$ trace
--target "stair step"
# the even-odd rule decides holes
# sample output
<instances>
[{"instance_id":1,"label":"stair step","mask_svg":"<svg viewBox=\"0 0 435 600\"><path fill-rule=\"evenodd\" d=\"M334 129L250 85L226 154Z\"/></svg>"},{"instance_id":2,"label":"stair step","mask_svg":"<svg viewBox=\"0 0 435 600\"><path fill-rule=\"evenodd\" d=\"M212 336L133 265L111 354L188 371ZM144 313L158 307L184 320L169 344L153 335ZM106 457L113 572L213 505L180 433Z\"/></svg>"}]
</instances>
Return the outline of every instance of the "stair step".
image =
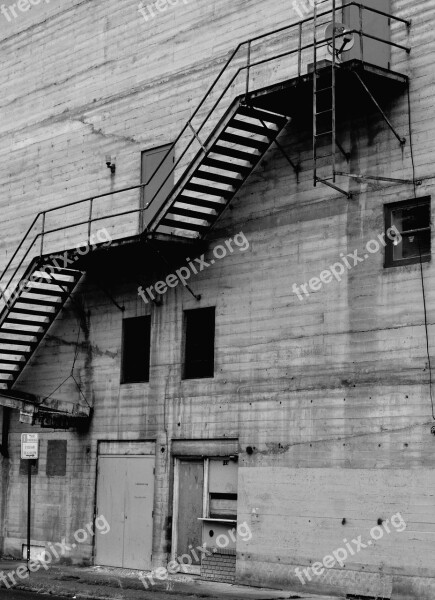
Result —
<instances>
[{"instance_id":1,"label":"stair step","mask_svg":"<svg viewBox=\"0 0 435 600\"><path fill-rule=\"evenodd\" d=\"M71 284L76 280L78 276L76 271L65 271L63 272L58 270L53 272L49 274L37 268L32 274L38 277L36 281L38 283L53 285L62 284ZM61 279L61 277L68 277L70 280Z\"/></svg>"},{"instance_id":2,"label":"stair step","mask_svg":"<svg viewBox=\"0 0 435 600\"><path fill-rule=\"evenodd\" d=\"M14 308L10 311L13 313L23 314L26 315L35 316L50 317L55 315L55 312L51 311L42 311L30 309L21 308L17 308L13 307ZM13 321L8 320L11 322Z\"/></svg>"},{"instance_id":3,"label":"stair step","mask_svg":"<svg viewBox=\"0 0 435 600\"><path fill-rule=\"evenodd\" d=\"M178 229L182 229L195 231L200 232L204 232L208 230L210 225L202 225L172 220L173 219L164 218L160 223L160 225L165 226L172 227Z\"/></svg>"},{"instance_id":4,"label":"stair step","mask_svg":"<svg viewBox=\"0 0 435 600\"><path fill-rule=\"evenodd\" d=\"M19 371L19 365L20 364L16 363L12 365L5 365L0 367L0 374L11 375Z\"/></svg>"},{"instance_id":5,"label":"stair step","mask_svg":"<svg viewBox=\"0 0 435 600\"><path fill-rule=\"evenodd\" d=\"M25 358L14 359L10 359L0 358L0 364L11 365L12 365L18 366L25 361ZM1 366L0 369L2 368Z\"/></svg>"},{"instance_id":6,"label":"stair step","mask_svg":"<svg viewBox=\"0 0 435 600\"><path fill-rule=\"evenodd\" d=\"M233 171L239 173L243 176L245 176L249 174L252 168L244 166L215 159L207 157L202 161L202 166L207 166L219 169L226 171Z\"/></svg>"},{"instance_id":7,"label":"stair step","mask_svg":"<svg viewBox=\"0 0 435 600\"><path fill-rule=\"evenodd\" d=\"M254 148L262 152L266 150L270 142L267 142L252 138L248 137L239 136L234 134L229 133L225 131L220 136L219 141L223 141L236 144L241 146L250 147Z\"/></svg>"},{"instance_id":8,"label":"stair step","mask_svg":"<svg viewBox=\"0 0 435 600\"><path fill-rule=\"evenodd\" d=\"M61 304L62 298L58 296L59 300L56 301L52 300L40 300L32 298L29 298L19 297L16 302L22 304L26 304L38 306L57 307Z\"/></svg>"},{"instance_id":9,"label":"stair step","mask_svg":"<svg viewBox=\"0 0 435 600\"><path fill-rule=\"evenodd\" d=\"M215 215L208 213L194 211L173 206L168 211L168 213L175 214L191 218L202 219L208 221L210 220L210 217L215 217Z\"/></svg>"},{"instance_id":10,"label":"stair step","mask_svg":"<svg viewBox=\"0 0 435 600\"><path fill-rule=\"evenodd\" d=\"M38 287L28 287L22 292L25 293L37 294L39 295L54 296L59 297L65 294L65 290L64 290L60 288L58 290L46 289Z\"/></svg>"},{"instance_id":11,"label":"stair step","mask_svg":"<svg viewBox=\"0 0 435 600\"><path fill-rule=\"evenodd\" d=\"M239 179L228 177L214 173L209 172L205 171L197 170L193 175L193 177L204 179L235 187L236 187L238 183L241 183Z\"/></svg>"},{"instance_id":12,"label":"stair step","mask_svg":"<svg viewBox=\"0 0 435 600\"><path fill-rule=\"evenodd\" d=\"M211 150L211 152L222 155L227 156L241 160L247 161L252 165L257 162L259 158L259 154L245 152L232 148L224 146L218 145L214 145Z\"/></svg>"},{"instance_id":13,"label":"stair step","mask_svg":"<svg viewBox=\"0 0 435 600\"><path fill-rule=\"evenodd\" d=\"M28 341L24 340L11 339L0 337L0 344L18 345L21 346L29 346L33 344L35 340L26 340ZM0 351L1 353L1 348Z\"/></svg>"},{"instance_id":14,"label":"stair step","mask_svg":"<svg viewBox=\"0 0 435 600\"><path fill-rule=\"evenodd\" d=\"M276 135L276 130L272 129L266 129L265 127L256 125L250 122L240 120L240 119L233 118L228 124L227 126L235 129L252 133L264 136L270 137Z\"/></svg>"},{"instance_id":15,"label":"stair step","mask_svg":"<svg viewBox=\"0 0 435 600\"><path fill-rule=\"evenodd\" d=\"M185 186L185 190L197 192L219 197L222 197L226 199L229 199L233 197L234 193L233 191L220 189L198 184L195 184L190 182Z\"/></svg>"},{"instance_id":16,"label":"stair step","mask_svg":"<svg viewBox=\"0 0 435 600\"><path fill-rule=\"evenodd\" d=\"M21 330L4 327L2 326L0 330L1 335L2 334L4 333L11 334L23 335L30 336L37 336L39 332L30 331L28 330Z\"/></svg>"},{"instance_id":17,"label":"stair step","mask_svg":"<svg viewBox=\"0 0 435 600\"><path fill-rule=\"evenodd\" d=\"M261 109L246 107L248 106L240 106L238 109L237 114L265 121L274 123L281 128L287 121L287 117L276 114L273 114L266 111L262 111Z\"/></svg>"},{"instance_id":18,"label":"stair step","mask_svg":"<svg viewBox=\"0 0 435 600\"><path fill-rule=\"evenodd\" d=\"M176 203L190 204L188 205L199 206L215 210L220 210L220 207L224 207L225 204L218 202L209 201L202 198L195 198L187 196L181 195L176 199Z\"/></svg>"},{"instance_id":19,"label":"stair step","mask_svg":"<svg viewBox=\"0 0 435 600\"><path fill-rule=\"evenodd\" d=\"M82 271L74 269L64 268L55 268L55 270L49 275L52 276L60 275L65 276L71 276L75 278L79 276L81 277L83 273Z\"/></svg>"},{"instance_id":20,"label":"stair step","mask_svg":"<svg viewBox=\"0 0 435 600\"><path fill-rule=\"evenodd\" d=\"M3 323L4 324L12 324L30 326L44 326L45 322L43 321L37 321L20 319L12 318L8 316ZM44 316L49 316L48 314L44 313Z\"/></svg>"},{"instance_id":21,"label":"stair step","mask_svg":"<svg viewBox=\"0 0 435 600\"><path fill-rule=\"evenodd\" d=\"M29 353L29 350L23 351L25 350L13 349L0 349L0 355L4 354L11 355L23 356ZM0 364L2 360L2 359L0 356Z\"/></svg>"}]
</instances>

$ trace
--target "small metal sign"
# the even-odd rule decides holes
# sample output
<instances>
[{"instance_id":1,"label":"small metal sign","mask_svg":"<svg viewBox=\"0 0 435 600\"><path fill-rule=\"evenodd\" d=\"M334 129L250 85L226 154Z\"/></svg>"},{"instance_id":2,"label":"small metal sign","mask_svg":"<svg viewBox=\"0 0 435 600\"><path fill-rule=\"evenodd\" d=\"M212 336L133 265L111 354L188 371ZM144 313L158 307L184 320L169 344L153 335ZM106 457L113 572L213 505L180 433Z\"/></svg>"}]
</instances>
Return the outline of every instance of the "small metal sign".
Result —
<instances>
[{"instance_id":1,"label":"small metal sign","mask_svg":"<svg viewBox=\"0 0 435 600\"><path fill-rule=\"evenodd\" d=\"M38 434L30 434L22 433L21 436L21 458L30 460L31 459L39 459L39 438Z\"/></svg>"}]
</instances>

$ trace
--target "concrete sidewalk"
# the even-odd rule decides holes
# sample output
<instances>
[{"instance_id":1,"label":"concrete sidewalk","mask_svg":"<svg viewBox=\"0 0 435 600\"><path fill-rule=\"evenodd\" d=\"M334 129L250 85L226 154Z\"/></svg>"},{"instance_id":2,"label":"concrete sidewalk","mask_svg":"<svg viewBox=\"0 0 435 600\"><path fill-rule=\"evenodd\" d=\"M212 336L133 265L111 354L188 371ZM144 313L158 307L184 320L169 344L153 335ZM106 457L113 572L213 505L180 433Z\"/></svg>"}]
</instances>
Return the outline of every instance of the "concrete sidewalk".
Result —
<instances>
[{"instance_id":1,"label":"concrete sidewalk","mask_svg":"<svg viewBox=\"0 0 435 600\"><path fill-rule=\"evenodd\" d=\"M171 575L165 582L154 579L155 585L148 584L147 590L139 578L150 574L147 572L105 567L81 567L58 565L53 565L46 570L42 568L25 579L17 578L16 589L63 596L80 600L84 599L105 600L172 600L176 598L206 598L210 600L286 600L299 598L307 600L341 600L337 597L321 596L296 592L265 589L203 581L199 577L187 574ZM14 572L20 566L26 566L24 561L0 561L0 575ZM0 581L0 589L6 586Z\"/></svg>"}]
</instances>

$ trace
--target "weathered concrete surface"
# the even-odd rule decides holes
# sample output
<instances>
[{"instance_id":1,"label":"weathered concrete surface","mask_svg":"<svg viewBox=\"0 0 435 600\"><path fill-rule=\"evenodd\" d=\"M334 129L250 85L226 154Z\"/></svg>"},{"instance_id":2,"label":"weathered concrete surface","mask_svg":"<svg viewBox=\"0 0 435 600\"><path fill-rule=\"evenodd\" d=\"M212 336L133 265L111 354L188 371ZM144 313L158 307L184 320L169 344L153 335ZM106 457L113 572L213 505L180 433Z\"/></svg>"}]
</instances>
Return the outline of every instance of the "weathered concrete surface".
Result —
<instances>
[{"instance_id":1,"label":"weathered concrete surface","mask_svg":"<svg viewBox=\"0 0 435 600\"><path fill-rule=\"evenodd\" d=\"M299 598L307 600L341 600L335 597L304 594L288 591L281 591L201 581L197 577L189 575L171 576L168 581L161 581L146 591L139 578L142 572L123 569L102 568L98 567L90 568L64 567L55 566L48 570L32 574L30 581L20 581L19 590L31 590L40 593L70 597L74 594L77 599L84 598L119 600L135 600L140 598L146 600L174 600L174 597L199 597L214 600L222 599L229 600L289 600L293 598ZM9 570L23 563L12 561L0 562L0 572ZM2 599L5 589L0 587Z\"/></svg>"},{"instance_id":2,"label":"weathered concrete surface","mask_svg":"<svg viewBox=\"0 0 435 600\"><path fill-rule=\"evenodd\" d=\"M361 556L359 577L370 563L393 584L395 574L435 578L435 568L426 563L434 548L434 484L428 477L427 496L408 493L407 487L435 470L420 266L384 270L382 251L300 303L291 285L305 283L339 260L341 253L353 253L384 230L383 205L412 197L412 186L355 184L352 202L319 186L313 190L310 131L305 122L295 119L281 140L290 156L302 164L299 182L282 155L273 149L239 194L210 237L207 259L214 245L242 230L250 241L249 252L233 255L194 278L195 293L203 296L200 304L180 287L167 294L161 307L146 305L138 298L136 280L124 281L116 268L103 283L126 308L125 317L152 314L152 351L150 384L119 385L122 315L90 277L77 289L90 320L79 340L75 372L96 412L89 434L41 430L41 467L36 480L32 543L57 542L90 522L94 511L97 445L100 440L156 440L156 485L153 550L155 565L165 564L170 551L172 440L238 438L240 447L241 497L240 508L249 518L254 513L252 542L239 557L239 575L250 582L262 564L265 574L258 584L281 585L276 563L291 558L306 567L319 538L319 559L341 545L344 517L357 536L367 531L366 526L400 511L408 523L405 565L387 536L376 549L376 561L369 552ZM140 151L172 141L229 53L242 40L298 19L281 0L218 0L181 5L146 24L137 11L137 2L54 0L34 8L0 29L4 118L0 120L0 231L0 262L4 267L37 211L139 181ZM394 0L392 12L414 19L410 32L396 28L395 40L413 46L410 56L394 52L394 69L411 75L414 151L421 196L433 193L434 86L433 66L435 10L432 1ZM412 176L410 145L402 148L375 113L340 124L340 140L353 153L349 171L408 178ZM79 319L70 303L52 328L17 385L40 396L49 395L69 373L74 360ZM216 374L214 379L182 381L182 310L216 305ZM20 433L25 430L15 414L11 422L10 460L3 463L4 548L19 557L25 539L26 481L19 471ZM48 439L68 439L68 467L65 479L45 476ZM435 276L432 263L422 265L426 288L430 343L433 352ZM407 137L407 96L403 94L388 106L388 115ZM318 470L340 471L347 484L339 495L326 494ZM380 472L387 482L399 471L394 487L379 498L360 485ZM83 543L68 559L92 562L93 546ZM119 203L113 198L105 209L138 207L138 195ZM61 398L80 400L77 388L69 382L58 391ZM282 501L268 502L264 495L282 482ZM117 155L117 173L112 176L105 166L105 153ZM256 475L269 468L276 475L266 488ZM300 470L297 486L292 486L291 470ZM305 511L304 497L315 499ZM138 259L138 278L145 268Z\"/></svg>"}]
</instances>

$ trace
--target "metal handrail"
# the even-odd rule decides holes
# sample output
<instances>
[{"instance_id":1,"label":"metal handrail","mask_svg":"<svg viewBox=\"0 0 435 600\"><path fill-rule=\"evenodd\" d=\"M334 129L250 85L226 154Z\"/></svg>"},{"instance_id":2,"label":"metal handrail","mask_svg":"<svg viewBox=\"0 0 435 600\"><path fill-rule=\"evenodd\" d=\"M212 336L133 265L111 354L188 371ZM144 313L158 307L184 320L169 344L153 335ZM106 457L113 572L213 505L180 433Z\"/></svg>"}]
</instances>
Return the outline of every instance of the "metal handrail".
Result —
<instances>
[{"instance_id":1,"label":"metal handrail","mask_svg":"<svg viewBox=\"0 0 435 600\"><path fill-rule=\"evenodd\" d=\"M302 29L304 25L313 21L315 17L311 16L299 21L256 36L242 42L235 48L208 89L196 108L147 181L143 183L96 195L41 211L37 214L0 276L0 284L41 216L43 217L42 231L34 236L32 242L16 268L5 289L7 289L36 241L41 238L40 257L43 253L44 236L57 231L88 224L88 238L90 235L91 223L105 219L112 219L123 215L137 212L141 213L151 206L197 137L193 136L165 179L146 206L140 208L103 217L93 218L92 213L93 202L97 199L123 193L137 189L146 188L157 174L201 109L226 71L233 62L241 48L247 45L247 64L239 68L227 84L217 100L204 118L201 124L196 130L197 134L201 132L222 99L241 72L246 71L246 96L249 92L249 76L253 67L294 54L298 52L298 76L301 76L301 60L302 52L311 48L313 44L302 45ZM298 48L255 62L251 62L251 52L253 43L295 28L299 28L298 43ZM89 220L47 231L45 229L45 217L49 213L90 202ZM347 2L340 9L355 6L361 11L368 11L402 23L408 27L412 24L410 20L395 16L357 2ZM407 47L364 33L361 26L359 30L351 31L360 35L361 39L367 37L404 50L409 53L411 49ZM166 205L166 201L157 211L148 225L153 224ZM170 199L182 180L182 175L167 198ZM323 17L331 13L331 9L318 14L318 18ZM0 297L4 294L0 289Z\"/></svg>"}]
</instances>

